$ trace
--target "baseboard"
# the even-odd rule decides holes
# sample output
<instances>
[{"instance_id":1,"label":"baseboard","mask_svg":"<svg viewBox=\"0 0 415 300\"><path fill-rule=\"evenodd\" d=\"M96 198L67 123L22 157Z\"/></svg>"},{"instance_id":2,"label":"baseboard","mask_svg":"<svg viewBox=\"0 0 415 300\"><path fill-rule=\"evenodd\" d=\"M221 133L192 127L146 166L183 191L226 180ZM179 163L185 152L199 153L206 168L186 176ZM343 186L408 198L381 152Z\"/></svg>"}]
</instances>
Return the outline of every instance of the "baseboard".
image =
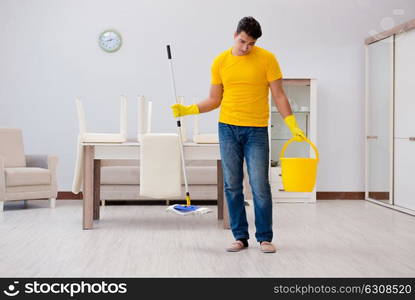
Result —
<instances>
[{"instance_id":1,"label":"baseboard","mask_svg":"<svg viewBox=\"0 0 415 300\"><path fill-rule=\"evenodd\" d=\"M365 194L365 192L340 192L329 191L325 192L316 192L316 199L319 200L364 200Z\"/></svg>"},{"instance_id":2,"label":"baseboard","mask_svg":"<svg viewBox=\"0 0 415 300\"><path fill-rule=\"evenodd\" d=\"M369 198L377 200L388 200L390 199L389 192L369 192L368 195Z\"/></svg>"},{"instance_id":3,"label":"baseboard","mask_svg":"<svg viewBox=\"0 0 415 300\"><path fill-rule=\"evenodd\" d=\"M75 194L70 191L59 191L57 196L57 200L79 200L83 199L82 191L81 193Z\"/></svg>"},{"instance_id":4,"label":"baseboard","mask_svg":"<svg viewBox=\"0 0 415 300\"><path fill-rule=\"evenodd\" d=\"M316 192L316 199L319 200L364 200L365 194L364 192L342 192L332 191L328 191L326 192ZM64 199L65 200L78 200L83 199L83 196L81 191L79 194L75 194L69 191L59 191L58 194L57 199L60 200Z\"/></svg>"}]
</instances>

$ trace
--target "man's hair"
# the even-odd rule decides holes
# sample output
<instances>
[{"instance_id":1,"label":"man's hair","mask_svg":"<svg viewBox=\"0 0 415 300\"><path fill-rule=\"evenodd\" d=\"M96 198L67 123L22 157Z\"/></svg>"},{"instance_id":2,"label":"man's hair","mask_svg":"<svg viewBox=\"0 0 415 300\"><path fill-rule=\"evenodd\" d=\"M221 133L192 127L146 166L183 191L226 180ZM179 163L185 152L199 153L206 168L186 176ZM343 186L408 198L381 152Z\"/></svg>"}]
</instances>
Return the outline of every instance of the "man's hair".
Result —
<instances>
[{"instance_id":1,"label":"man's hair","mask_svg":"<svg viewBox=\"0 0 415 300\"><path fill-rule=\"evenodd\" d=\"M258 21L253 18L254 17L249 16L241 19L238 24L236 32L239 34L243 31L248 35L254 39L258 39L262 34L261 27Z\"/></svg>"}]
</instances>

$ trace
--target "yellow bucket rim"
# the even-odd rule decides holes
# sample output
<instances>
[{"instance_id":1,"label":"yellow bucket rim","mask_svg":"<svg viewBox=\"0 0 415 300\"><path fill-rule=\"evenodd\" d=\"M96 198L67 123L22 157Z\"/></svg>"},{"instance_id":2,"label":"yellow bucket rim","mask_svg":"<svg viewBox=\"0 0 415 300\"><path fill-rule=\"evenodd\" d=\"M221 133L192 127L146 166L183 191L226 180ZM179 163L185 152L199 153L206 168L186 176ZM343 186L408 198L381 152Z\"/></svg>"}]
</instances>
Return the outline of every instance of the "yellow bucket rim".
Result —
<instances>
[{"instance_id":1,"label":"yellow bucket rim","mask_svg":"<svg viewBox=\"0 0 415 300\"><path fill-rule=\"evenodd\" d=\"M306 137L304 141L296 141L294 137L293 137L285 143L281 151L280 156L280 160L289 159L297 159L299 158L292 157L284 157L284 154L288 145L295 141L296 142L306 142L310 144L315 152L316 158L312 158L300 157L300 158L309 159L313 159L317 161L318 163L319 159L319 153L315 145L307 138Z\"/></svg>"}]
</instances>

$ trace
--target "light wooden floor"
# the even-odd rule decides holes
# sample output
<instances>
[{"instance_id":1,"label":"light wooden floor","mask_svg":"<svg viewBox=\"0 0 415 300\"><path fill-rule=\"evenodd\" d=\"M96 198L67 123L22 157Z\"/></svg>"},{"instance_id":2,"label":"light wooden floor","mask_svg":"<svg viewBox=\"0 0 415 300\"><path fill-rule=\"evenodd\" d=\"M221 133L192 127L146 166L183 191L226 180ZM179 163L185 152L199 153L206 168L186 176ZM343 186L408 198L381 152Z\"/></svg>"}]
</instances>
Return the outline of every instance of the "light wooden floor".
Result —
<instances>
[{"instance_id":1,"label":"light wooden floor","mask_svg":"<svg viewBox=\"0 0 415 300\"><path fill-rule=\"evenodd\" d=\"M320 201L316 204L274 204L276 243L280 250L275 254L261 254L254 239L254 229L251 225L251 245L248 249L238 253L228 253L223 250L232 239L230 231L223 230L216 220L216 213L200 217L190 216L185 217L166 213L163 206L107 206L102 208L101 219L92 231L81 231L81 201L57 201L56 209L49 209L47 201L30 201L26 210L21 202L6 203L4 212L0 214L0 277L228 277L415 277L415 217L364 201L354 200L332 200ZM253 224L252 206L248 206L249 223Z\"/></svg>"}]
</instances>

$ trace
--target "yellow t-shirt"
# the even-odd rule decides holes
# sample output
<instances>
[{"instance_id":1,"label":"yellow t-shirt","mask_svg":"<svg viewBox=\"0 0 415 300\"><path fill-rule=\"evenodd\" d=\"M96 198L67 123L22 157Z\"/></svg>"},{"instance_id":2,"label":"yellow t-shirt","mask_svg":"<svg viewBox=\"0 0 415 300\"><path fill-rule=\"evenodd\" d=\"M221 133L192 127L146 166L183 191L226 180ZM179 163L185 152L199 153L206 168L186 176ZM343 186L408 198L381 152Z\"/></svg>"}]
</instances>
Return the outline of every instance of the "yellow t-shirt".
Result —
<instances>
[{"instance_id":1,"label":"yellow t-shirt","mask_svg":"<svg viewBox=\"0 0 415 300\"><path fill-rule=\"evenodd\" d=\"M269 86L269 82L282 78L282 74L277 60L271 52L256 46L255 45L248 55L240 56L233 56L231 48L221 53L213 62L211 70L211 84L222 84L224 91L221 105L219 121L223 123L240 126L248 126L263 127L268 126L269 112L269 104L268 100Z\"/></svg>"}]
</instances>

